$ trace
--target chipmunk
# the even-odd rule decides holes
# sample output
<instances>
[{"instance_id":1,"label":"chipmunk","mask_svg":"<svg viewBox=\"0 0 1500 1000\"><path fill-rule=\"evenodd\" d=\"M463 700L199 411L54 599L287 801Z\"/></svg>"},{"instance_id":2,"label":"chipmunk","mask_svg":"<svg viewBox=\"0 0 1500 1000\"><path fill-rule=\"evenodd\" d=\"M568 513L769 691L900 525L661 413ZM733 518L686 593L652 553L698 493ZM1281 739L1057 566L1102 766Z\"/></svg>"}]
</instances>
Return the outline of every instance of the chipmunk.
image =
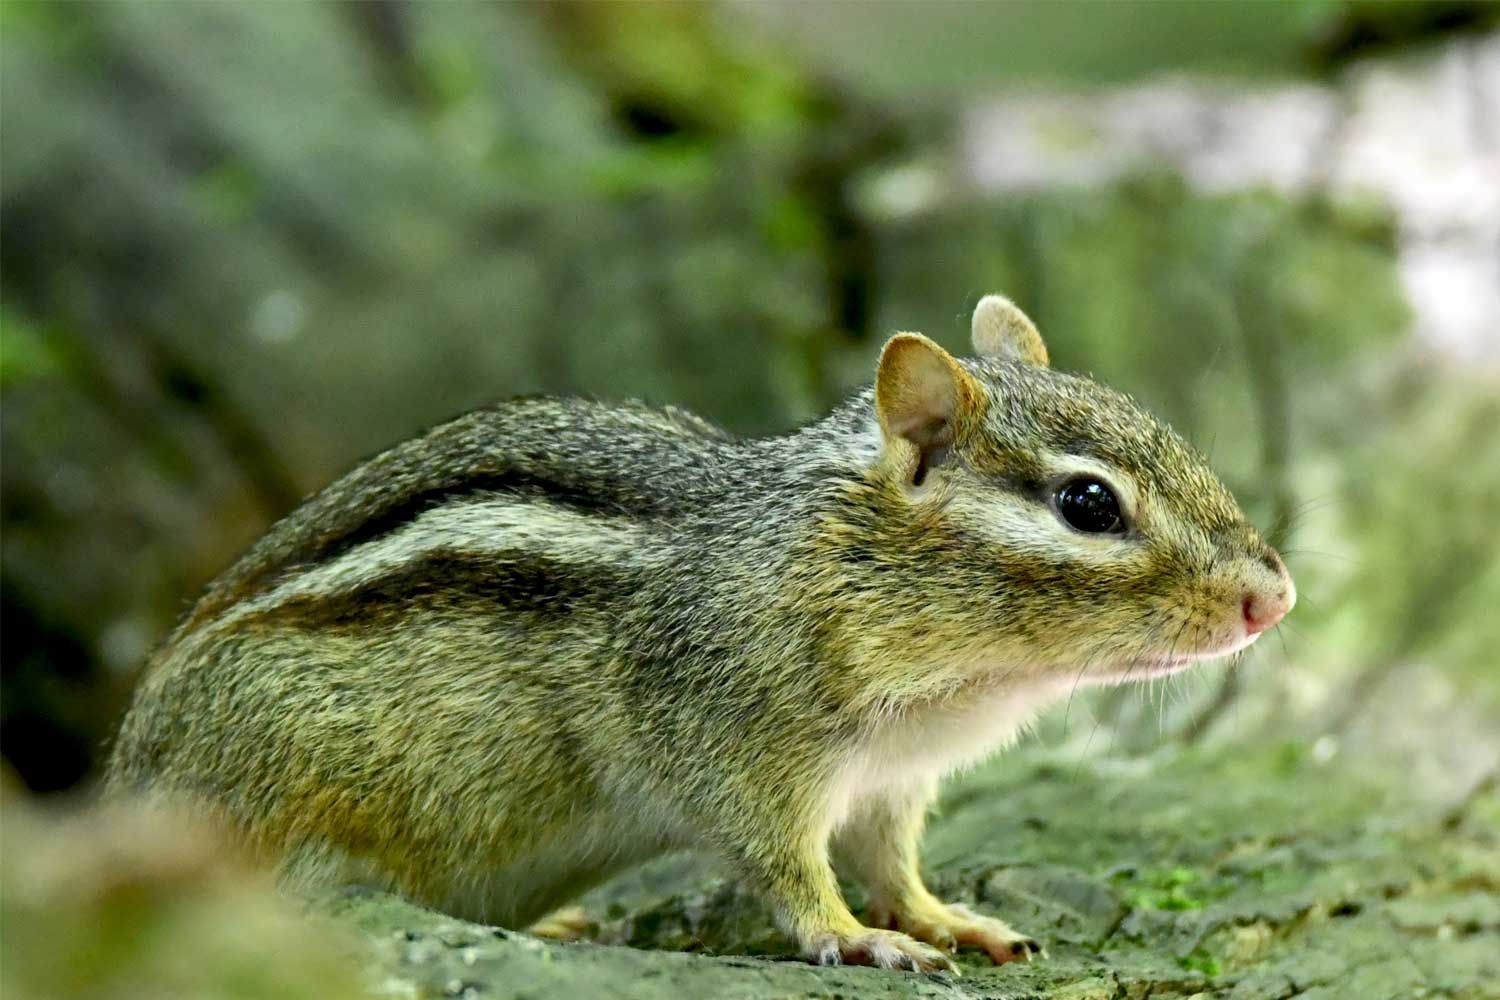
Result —
<instances>
[{"instance_id":1,"label":"chipmunk","mask_svg":"<svg viewBox=\"0 0 1500 1000\"><path fill-rule=\"evenodd\" d=\"M986 296L972 315L974 358L958 359L924 336L901 332L884 344L874 382L822 419L782 436L742 441L679 409L549 398L520 399L470 413L368 460L284 518L204 595L153 660L127 715L110 763L110 786L195 806L228 823L297 885L363 882L465 918L523 928L623 867L679 847L712 850L763 897L806 960L912 970L950 969L957 945L979 946L998 964L1039 952L1040 944L994 917L937 899L919 874L919 840L939 779L1005 745L1043 707L1079 686L1161 676L1246 647L1294 605L1294 582L1202 458L1125 395L1053 368L1034 324L1006 298ZM857 920L841 896L831 857L869 888L868 924Z\"/></svg>"}]
</instances>

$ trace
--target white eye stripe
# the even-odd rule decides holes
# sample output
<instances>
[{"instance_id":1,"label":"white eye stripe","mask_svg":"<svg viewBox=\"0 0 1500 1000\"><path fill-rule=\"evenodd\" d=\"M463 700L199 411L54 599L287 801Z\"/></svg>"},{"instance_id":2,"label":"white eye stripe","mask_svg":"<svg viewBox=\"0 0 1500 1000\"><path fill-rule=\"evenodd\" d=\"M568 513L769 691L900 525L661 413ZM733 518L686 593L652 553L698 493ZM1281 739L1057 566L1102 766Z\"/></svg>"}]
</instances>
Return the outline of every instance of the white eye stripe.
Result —
<instances>
[{"instance_id":1,"label":"white eye stripe","mask_svg":"<svg viewBox=\"0 0 1500 1000\"><path fill-rule=\"evenodd\" d=\"M1017 554L1036 556L1048 561L1061 564L1080 559L1097 560L1099 565L1114 564L1133 557L1133 546L1120 546L1118 535L1084 534L1066 526L1046 503L1012 494L972 495L966 491L963 495L954 496L945 509L945 515L965 530L988 543Z\"/></svg>"},{"instance_id":2,"label":"white eye stripe","mask_svg":"<svg viewBox=\"0 0 1500 1000\"><path fill-rule=\"evenodd\" d=\"M1134 546L1121 546L1119 533L1084 533L1066 525L1055 510L1050 493L1065 483L1079 478L1100 480L1115 494L1128 526L1138 510L1138 487L1131 476L1086 456L1053 453L1042 456L1049 495L1041 498L1027 497L1012 493L998 494L955 491L946 501L947 514L969 531L991 543L1058 563L1086 559L1107 565L1134 558Z\"/></svg>"}]
</instances>

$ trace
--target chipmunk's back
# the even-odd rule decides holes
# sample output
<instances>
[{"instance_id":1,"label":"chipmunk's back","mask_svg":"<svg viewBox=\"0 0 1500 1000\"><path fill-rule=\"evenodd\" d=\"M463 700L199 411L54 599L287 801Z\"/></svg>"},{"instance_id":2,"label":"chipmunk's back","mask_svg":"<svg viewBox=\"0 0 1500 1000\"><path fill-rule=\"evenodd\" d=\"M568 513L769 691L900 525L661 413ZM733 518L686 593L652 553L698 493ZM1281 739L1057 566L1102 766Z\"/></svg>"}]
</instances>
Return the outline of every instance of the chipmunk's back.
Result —
<instances>
[{"instance_id":1,"label":"chipmunk's back","mask_svg":"<svg viewBox=\"0 0 1500 1000\"><path fill-rule=\"evenodd\" d=\"M725 432L689 412L634 403L608 405L585 400L537 397L513 400L464 415L377 455L318 493L276 525L211 587L179 629L179 637L300 569L332 563L401 531L431 511L479 499L499 497L561 509L578 516L659 518L692 511L694 490L702 490L713 477L718 453L734 441Z\"/></svg>"}]
</instances>

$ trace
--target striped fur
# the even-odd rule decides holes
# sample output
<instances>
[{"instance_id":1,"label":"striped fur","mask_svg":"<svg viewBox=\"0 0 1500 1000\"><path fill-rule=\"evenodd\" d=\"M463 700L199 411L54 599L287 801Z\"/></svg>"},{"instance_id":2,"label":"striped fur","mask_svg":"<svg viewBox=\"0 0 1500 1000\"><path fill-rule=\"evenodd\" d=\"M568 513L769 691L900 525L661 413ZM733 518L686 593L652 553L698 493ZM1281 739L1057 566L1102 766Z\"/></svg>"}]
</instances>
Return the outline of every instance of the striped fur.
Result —
<instances>
[{"instance_id":1,"label":"striped fur","mask_svg":"<svg viewBox=\"0 0 1500 1000\"><path fill-rule=\"evenodd\" d=\"M552 399L520 400L469 414L373 458L304 503L217 580L153 660L126 719L110 765L112 787L194 804L224 819L296 883L370 882L470 918L522 926L617 869L676 846L715 850L765 894L781 924L809 957L933 969L945 961L931 946L974 942L1003 962L1035 945L997 920L940 904L922 886L915 862L922 815L939 778L1011 739L1042 706L1076 686L1171 669L1242 642L1239 606L1246 589L1291 584L1202 459L1123 395L1007 354L958 362L911 338L882 363L880 392L862 391L824 419L774 439L738 440L679 410ZM1140 527L1126 540L1082 536L1058 522L1046 498L1069 470L1109 475ZM860 926L839 897L828 859L835 839L870 885L874 910L917 937Z\"/></svg>"}]
</instances>

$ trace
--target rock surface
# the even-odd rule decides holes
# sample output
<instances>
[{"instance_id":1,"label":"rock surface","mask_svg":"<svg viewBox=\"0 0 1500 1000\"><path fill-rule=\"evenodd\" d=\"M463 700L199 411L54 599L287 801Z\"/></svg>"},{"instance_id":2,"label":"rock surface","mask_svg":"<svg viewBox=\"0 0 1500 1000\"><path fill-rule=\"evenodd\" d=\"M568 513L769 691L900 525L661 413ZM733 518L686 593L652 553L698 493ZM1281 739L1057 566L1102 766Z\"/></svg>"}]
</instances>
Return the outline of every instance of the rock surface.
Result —
<instances>
[{"instance_id":1,"label":"rock surface","mask_svg":"<svg viewBox=\"0 0 1500 1000\"><path fill-rule=\"evenodd\" d=\"M657 998L923 997L1100 1000L1189 997L1247 1000L1500 997L1500 791L1493 782L1446 809L1419 806L1397 780L1383 787L1286 748L1249 754L1164 756L1136 762L1082 762L1039 752L1013 754L952 785L927 838L929 880L940 894L994 911L1048 943L1050 959L995 968L976 953L959 955L962 976L904 974L857 968L813 968L796 961L760 906L702 861L667 858L596 892L588 902L602 925L592 943L561 944L447 918L382 894L353 893L320 905L364 930L370 979L378 992L389 996L504 998Z\"/></svg>"}]
</instances>

